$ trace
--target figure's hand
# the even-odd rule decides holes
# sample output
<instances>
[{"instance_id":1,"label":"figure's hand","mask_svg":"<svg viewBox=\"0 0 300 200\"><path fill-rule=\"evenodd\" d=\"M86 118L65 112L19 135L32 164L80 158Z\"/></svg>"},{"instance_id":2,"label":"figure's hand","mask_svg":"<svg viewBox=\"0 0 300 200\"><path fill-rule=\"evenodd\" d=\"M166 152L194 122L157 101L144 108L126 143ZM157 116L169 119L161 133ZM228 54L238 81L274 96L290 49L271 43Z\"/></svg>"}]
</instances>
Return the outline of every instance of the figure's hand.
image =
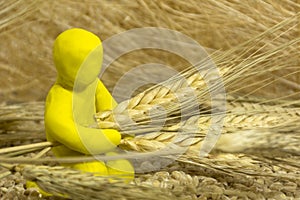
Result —
<instances>
[{"instance_id":1,"label":"figure's hand","mask_svg":"<svg viewBox=\"0 0 300 200\"><path fill-rule=\"evenodd\" d=\"M102 129L102 133L108 138L111 143L117 146L120 144L121 140L121 135L117 130L111 129Z\"/></svg>"},{"instance_id":2,"label":"figure's hand","mask_svg":"<svg viewBox=\"0 0 300 200\"><path fill-rule=\"evenodd\" d=\"M121 136L119 132L115 130L111 129L97 129L85 127L78 125L77 126L71 121L64 121L64 123L60 123L60 122L56 120L52 122L53 123L48 122L49 127L47 128L48 138L51 137L55 141L57 141L72 150L85 154L98 154L105 153L111 151L115 149L117 145L119 145L121 140Z\"/></svg>"},{"instance_id":3,"label":"figure's hand","mask_svg":"<svg viewBox=\"0 0 300 200\"><path fill-rule=\"evenodd\" d=\"M99 154L108 152L113 151L120 142L121 136L119 132L115 130L111 129L99 129L91 128L80 125L74 121L73 115L72 104L72 92L64 89L57 85L50 90L48 95L46 103L45 118L45 126L47 134L47 139L52 142L56 141L60 143L70 149L77 152L85 154ZM90 114L82 113L83 118L92 117L92 113Z\"/></svg>"}]
</instances>

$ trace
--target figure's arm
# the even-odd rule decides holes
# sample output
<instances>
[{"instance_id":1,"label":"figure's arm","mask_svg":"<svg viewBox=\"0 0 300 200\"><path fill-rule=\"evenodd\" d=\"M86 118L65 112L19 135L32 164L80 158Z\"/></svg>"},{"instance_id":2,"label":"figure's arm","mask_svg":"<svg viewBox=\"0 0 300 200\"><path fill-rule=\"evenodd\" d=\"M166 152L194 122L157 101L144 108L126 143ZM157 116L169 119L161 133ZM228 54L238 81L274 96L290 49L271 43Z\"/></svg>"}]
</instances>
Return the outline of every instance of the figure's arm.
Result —
<instances>
[{"instance_id":1,"label":"figure's arm","mask_svg":"<svg viewBox=\"0 0 300 200\"><path fill-rule=\"evenodd\" d=\"M70 119L65 119L63 123L57 118L52 120L48 118L47 121L51 120L51 122L46 128L49 135L55 140L69 148L75 151L80 152L84 154L99 154L111 151L116 148L116 146L120 143L121 137L120 133L118 131L111 129L96 129L80 126L82 125L77 125Z\"/></svg>"},{"instance_id":2,"label":"figure's arm","mask_svg":"<svg viewBox=\"0 0 300 200\"><path fill-rule=\"evenodd\" d=\"M96 91L96 110L97 112L106 110L110 110L114 109L117 105L117 103L114 99L110 93L104 85L99 79Z\"/></svg>"}]
</instances>

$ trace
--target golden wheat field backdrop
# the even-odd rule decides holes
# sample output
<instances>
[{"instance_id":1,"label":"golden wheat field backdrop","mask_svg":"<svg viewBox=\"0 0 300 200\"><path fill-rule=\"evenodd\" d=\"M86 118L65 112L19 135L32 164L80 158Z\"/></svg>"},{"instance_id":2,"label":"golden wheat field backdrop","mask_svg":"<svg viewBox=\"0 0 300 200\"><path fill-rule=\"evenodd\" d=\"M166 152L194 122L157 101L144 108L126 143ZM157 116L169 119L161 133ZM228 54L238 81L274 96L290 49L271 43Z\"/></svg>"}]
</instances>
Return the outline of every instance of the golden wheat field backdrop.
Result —
<instances>
[{"instance_id":1,"label":"golden wheat field backdrop","mask_svg":"<svg viewBox=\"0 0 300 200\"><path fill-rule=\"evenodd\" d=\"M33 0L9 0L0 2L0 39L1 43L0 68L0 199L64 199L58 194L63 194L72 199L273 199L300 199L300 55L300 3L292 0L258 0L248 1L226 0L188 0L184 1L160 0L123 1L93 0L76 1L66 0L51 1ZM114 110L95 114L95 128L116 128L124 135L134 134L136 137L123 137L120 147L128 152L120 157L130 159L137 170L134 180L127 185L115 177L98 177L60 166L59 163L86 161L93 160L93 157L63 158L54 158L50 150L55 144L46 141L44 129L44 101L49 89L56 79L56 73L52 58L52 49L53 43L58 34L71 27L80 27L95 33L104 41L112 36L134 28L157 27L178 31L198 42L206 51L211 59L217 67L226 91L226 110L215 108L211 101L211 91L217 91L220 85L209 89L206 80L216 75L206 68L210 63L205 58L193 65L180 56L158 49L141 49L123 55L113 62L101 78L111 93L123 75L138 66L149 63L157 63L168 66L177 71L177 75L171 77L162 71L152 71L148 74L138 74L114 94L119 104ZM219 123L222 128L221 135L212 151L206 157L199 157L200 148L204 147L210 151L209 147L214 142L204 143L205 135L213 136L210 131L214 132L212 125ZM137 88L128 99L130 82L142 82L150 78L158 78L164 84L150 84ZM44 190L55 195L51 197L42 197L37 190L25 188L26 180L33 180ZM178 95L186 97L188 89L192 89L195 99L184 98L183 102L177 100ZM133 44L138 41L128 40L115 44L122 46ZM105 161L119 158L117 157L99 156ZM184 50L191 56L194 52L192 48ZM198 68L204 68L203 74L198 74ZM218 105L223 103L220 99L215 99ZM220 120L219 115L224 115L224 119ZM199 112L194 112L196 107Z\"/></svg>"}]
</instances>

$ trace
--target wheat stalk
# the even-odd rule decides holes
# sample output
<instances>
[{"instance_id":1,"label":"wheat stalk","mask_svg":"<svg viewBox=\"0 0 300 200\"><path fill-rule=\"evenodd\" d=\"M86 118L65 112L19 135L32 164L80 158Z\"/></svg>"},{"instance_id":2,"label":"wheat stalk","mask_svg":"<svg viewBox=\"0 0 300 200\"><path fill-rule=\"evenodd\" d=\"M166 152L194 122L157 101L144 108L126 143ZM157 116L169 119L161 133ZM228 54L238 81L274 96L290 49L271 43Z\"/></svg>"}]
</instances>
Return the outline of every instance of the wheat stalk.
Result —
<instances>
[{"instance_id":1,"label":"wheat stalk","mask_svg":"<svg viewBox=\"0 0 300 200\"><path fill-rule=\"evenodd\" d=\"M18 22L20 22L20 19L24 19L29 18L30 14L31 15L38 10L37 5L40 1L31 1L27 2L11 0L12 1L6 2L2 2L0 5L0 10L1 10L0 14L5 17L0 18L0 30L5 30L5 28L19 25ZM15 14L11 15L12 11Z\"/></svg>"},{"instance_id":2,"label":"wheat stalk","mask_svg":"<svg viewBox=\"0 0 300 200\"><path fill-rule=\"evenodd\" d=\"M297 186L300 182L300 178L297 171L299 164L296 157L289 159L284 159L286 164L278 163L274 160L265 159L262 157L253 156L242 154L232 154L220 153L212 155L212 157L199 159L196 153L193 157L185 155L181 156L170 166L162 171L152 174L136 174L135 180L129 184L125 184L121 182L115 177L100 177L63 167L35 166L20 166L14 169L22 172L27 179L36 181L40 187L47 191L57 195L64 194L70 197L79 199L86 198L92 199L96 198L101 199L126 197L126 199L140 198L142 194L147 194L147 198L151 199L155 196L164 195L165 199L176 198L183 198L200 196L209 197L213 191L220 196L225 195L232 196L234 191L239 195L243 197L250 197L254 198L261 195L273 197L279 194L274 192L280 187L295 197L300 195L297 191ZM266 190L257 192L254 188L266 188ZM266 163L272 163L272 169ZM234 184L228 188L226 184ZM175 171L182 168L185 171ZM186 173L193 173L193 176ZM210 177L205 176L209 173Z\"/></svg>"},{"instance_id":3,"label":"wheat stalk","mask_svg":"<svg viewBox=\"0 0 300 200\"><path fill-rule=\"evenodd\" d=\"M124 183L119 179L115 177L95 176L91 173L87 173L59 166L60 167L38 166L26 166L21 170L27 180L35 181L41 188L50 193L59 196L63 195L73 199L118 199L126 197L126 199L153 199L153 197L164 199L172 199L170 198L182 199L180 193L175 194L170 190L161 190L160 187L151 187L153 186L146 183L142 184L137 184L137 182L129 184Z\"/></svg>"},{"instance_id":4,"label":"wheat stalk","mask_svg":"<svg viewBox=\"0 0 300 200\"><path fill-rule=\"evenodd\" d=\"M199 157L187 158L183 156L177 160L180 163L174 163L169 167L170 172L164 171L158 172L154 174L137 174L135 180L130 184L120 183L116 177L98 177L88 173L84 173L74 170L62 167L36 166L22 166L17 170L22 172L27 179L36 181L40 187L47 191L57 195L64 194L72 198L83 199L87 198L92 199L122 198L126 197L126 199L140 198L142 194L146 195L150 200L154 197L163 195L165 199L176 198L180 199L190 197L194 198L197 196L209 197L212 192L219 196L226 195L232 196L234 191L239 195L243 197L250 197L254 198L261 195L273 197L279 194L275 192L279 186L296 198L299 194L297 191L297 185L300 181L300 179L294 167L289 165L282 166L274 164L275 169L270 169L267 165L262 167L261 165L270 161L263 160L263 158L241 154L218 154L211 158L206 158L199 160ZM254 188L269 188L259 192ZM191 176L186 173L192 171L196 175ZM234 184L229 188L224 186L229 183ZM208 173L208 169L211 177L202 176ZM176 169L184 169L184 171L176 171ZM110 179L114 179L113 183Z\"/></svg>"},{"instance_id":5,"label":"wheat stalk","mask_svg":"<svg viewBox=\"0 0 300 200\"><path fill-rule=\"evenodd\" d=\"M137 27L164 27L184 33L212 51L216 49L227 50L238 45L243 41L249 40L285 19L295 15L299 9L299 4L289 0L284 2L264 1L246 2L242 4L235 2L217 2L212 0L199 3L193 0L189 0L185 3L175 3L169 0L162 2L156 0L150 3L135 2L130 4L106 1L102 2L77 2L76 6L69 1L51 3L39 1L31 2L11 0L1 4L2 12L0 23L4 27L1 33L3 44L7 49L1 57L1 70L9 73L12 80L15 84L3 83L1 90L2 100L13 101L22 96L12 93L25 91L27 100L40 98L40 94L46 95L49 85L54 82L55 72L51 60L51 51L53 39L60 32L72 26L73 17L65 17L65 7L69 7L75 15L82 16L77 25L90 23L89 30L100 35L103 40L114 34ZM157 62L165 59L161 52L140 52L131 57L126 57L115 63L103 78L108 87L112 89L118 78L132 67L142 63ZM268 44L262 51L266 51L291 40L299 33L297 27L287 32L285 37L280 37L275 42L273 37L284 32L288 29L279 29L275 34L256 42ZM183 62L172 56L166 56L168 64L178 69L184 69ZM287 62L297 61L297 56L290 57L288 51L283 54L290 58ZM38 69L46 69L49 73L49 78L44 78L45 74ZM40 85L34 95L31 91L32 86ZM36 59L42 50L45 54L42 60ZM29 39L35 49L27 48ZM129 45L127 40L117 45L124 46ZM29 30L34 30L35 35L28 34ZM100 12L103 10L114 10L114 12ZM33 69L29 69L22 67L32 65ZM13 23L8 22L6 18L13 19ZM37 78L32 82L33 72ZM44 31L45 27L49 28L53 31ZM296 45L291 45L290 48L297 49ZM11 59L17 54L19 59ZM156 17L144 18L145 15ZM232 54L238 54L241 53L236 51ZM286 96L287 91L281 93ZM34 37L41 38L35 41ZM259 45L254 48L259 50ZM157 17L157 13L162 14ZM290 66L286 63L285 67ZM38 12L30 12L33 10Z\"/></svg>"},{"instance_id":6,"label":"wheat stalk","mask_svg":"<svg viewBox=\"0 0 300 200\"><path fill-rule=\"evenodd\" d=\"M17 104L9 105L0 105L0 135L1 139L0 144L1 147L10 146L16 146L22 144L29 144L44 141L45 137L43 133L44 131L44 120L43 122L44 116L44 102L30 102L26 103ZM32 129L33 126L36 129Z\"/></svg>"}]
</instances>

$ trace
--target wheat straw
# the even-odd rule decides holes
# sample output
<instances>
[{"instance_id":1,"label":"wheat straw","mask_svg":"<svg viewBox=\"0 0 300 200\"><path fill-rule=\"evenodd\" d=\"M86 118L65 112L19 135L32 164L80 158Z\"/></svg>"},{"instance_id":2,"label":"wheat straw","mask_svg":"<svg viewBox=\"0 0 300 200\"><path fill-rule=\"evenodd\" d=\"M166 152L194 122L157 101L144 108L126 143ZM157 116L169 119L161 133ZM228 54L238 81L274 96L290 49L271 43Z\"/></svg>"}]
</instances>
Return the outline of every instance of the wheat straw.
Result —
<instances>
[{"instance_id":1,"label":"wheat straw","mask_svg":"<svg viewBox=\"0 0 300 200\"><path fill-rule=\"evenodd\" d=\"M254 198L266 196L273 197L279 194L282 195L287 192L294 197L298 197L297 188L297 184L300 181L299 174L294 170L298 168L286 165L284 167L274 164L274 169L265 166L261 167L266 161L258 157L239 154L219 154L209 159L205 158L200 160L196 157L187 159L184 156L178 159L179 163L175 163L168 169L172 172L163 171L153 174L141 175L137 174L137 178L129 185L117 181L109 183L109 179L114 177L96 177L89 174L61 167L30 166L20 169L29 180L37 181L41 188L56 194L65 194L75 198L77 194L79 199L84 198L81 194L85 194L85 197L102 199L109 198L108 194L113 195L113 197L125 197L130 199L140 197L140 192L147 194L149 199L153 199L155 195L165 195L165 199L185 197L189 196L193 198L197 196L209 197L213 189L219 196L226 195L232 196L236 195L244 197L250 197ZM206 177L200 174L206 174L209 172L213 178ZM227 182L233 184L230 188L225 187ZM185 174L192 171L196 175L192 176ZM284 193L277 191L278 187L283 188ZM256 191L255 188L266 188L266 190ZM173 171L177 168L181 168L186 171ZM115 194L110 194L110 190L119 191ZM156 190L161 187L164 190ZM133 194L126 193L131 191ZM173 197L169 196L171 192ZM234 195L233 191L237 192Z\"/></svg>"},{"instance_id":2,"label":"wheat straw","mask_svg":"<svg viewBox=\"0 0 300 200\"><path fill-rule=\"evenodd\" d=\"M150 187L143 183L143 187L136 184L128 184L124 183L116 178L112 177L94 176L93 174L85 173L78 171L62 167L34 166L29 166L22 169L24 176L29 180L35 181L41 188L53 194L60 196L63 194L72 199L118 199L122 198L127 197L126 199L153 199L153 197L164 199L169 199L174 198L181 199L180 194L177 196L172 193L165 190L161 190L158 188ZM115 181L110 181L113 179Z\"/></svg>"}]
</instances>

